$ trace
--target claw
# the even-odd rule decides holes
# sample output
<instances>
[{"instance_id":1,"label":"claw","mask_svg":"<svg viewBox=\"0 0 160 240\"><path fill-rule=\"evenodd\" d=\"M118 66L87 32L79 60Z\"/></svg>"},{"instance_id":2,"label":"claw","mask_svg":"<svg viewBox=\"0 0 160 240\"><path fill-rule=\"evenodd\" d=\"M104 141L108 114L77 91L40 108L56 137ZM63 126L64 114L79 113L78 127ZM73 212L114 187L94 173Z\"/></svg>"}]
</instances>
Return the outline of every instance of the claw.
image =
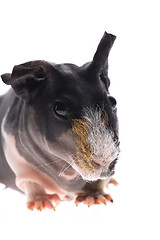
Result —
<instances>
[{"instance_id":1,"label":"claw","mask_svg":"<svg viewBox=\"0 0 160 240\"><path fill-rule=\"evenodd\" d=\"M105 195L106 200L112 203L113 203L113 201L112 197L108 194Z\"/></svg>"},{"instance_id":2,"label":"claw","mask_svg":"<svg viewBox=\"0 0 160 240\"><path fill-rule=\"evenodd\" d=\"M85 199L86 198L82 196L78 196L75 201L75 205L78 206L78 204L84 201Z\"/></svg>"}]
</instances>

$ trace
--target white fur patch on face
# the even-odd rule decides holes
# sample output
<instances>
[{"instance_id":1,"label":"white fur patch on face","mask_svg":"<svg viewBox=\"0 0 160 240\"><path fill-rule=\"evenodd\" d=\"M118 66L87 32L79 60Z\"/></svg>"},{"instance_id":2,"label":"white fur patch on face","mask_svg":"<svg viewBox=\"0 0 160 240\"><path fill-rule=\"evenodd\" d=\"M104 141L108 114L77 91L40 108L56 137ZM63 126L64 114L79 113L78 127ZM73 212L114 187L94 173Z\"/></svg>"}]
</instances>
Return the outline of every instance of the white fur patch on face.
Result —
<instances>
[{"instance_id":1,"label":"white fur patch on face","mask_svg":"<svg viewBox=\"0 0 160 240\"><path fill-rule=\"evenodd\" d=\"M107 127L108 119L107 113L103 109L97 108L96 109L92 108L85 108L82 114L82 118L74 120L74 123L72 129L75 135L77 144L77 158L75 162L77 166L76 169L84 179L90 181L105 178L109 176L109 165L118 158L119 152L119 146L118 141L114 139L114 133Z\"/></svg>"},{"instance_id":2,"label":"white fur patch on face","mask_svg":"<svg viewBox=\"0 0 160 240\"><path fill-rule=\"evenodd\" d=\"M90 108L86 108L84 111L84 115L83 117L88 128L88 141L90 145L92 155L94 156L95 161L101 165L107 166L108 165L113 161L116 159L119 154L119 147L118 149L114 140L114 134L108 129L106 125L107 120L105 116L103 121L102 115L102 111L98 109L94 110Z\"/></svg>"}]
</instances>

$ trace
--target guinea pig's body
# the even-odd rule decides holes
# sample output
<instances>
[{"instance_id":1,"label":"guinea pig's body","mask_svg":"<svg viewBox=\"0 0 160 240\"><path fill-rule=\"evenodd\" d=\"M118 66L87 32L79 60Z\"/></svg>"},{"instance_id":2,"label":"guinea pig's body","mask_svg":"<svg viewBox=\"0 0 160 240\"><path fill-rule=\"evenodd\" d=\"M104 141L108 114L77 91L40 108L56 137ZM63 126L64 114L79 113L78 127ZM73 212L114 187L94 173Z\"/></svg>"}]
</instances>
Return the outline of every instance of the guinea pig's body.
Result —
<instances>
[{"instance_id":1,"label":"guinea pig's body","mask_svg":"<svg viewBox=\"0 0 160 240\"><path fill-rule=\"evenodd\" d=\"M26 194L28 208L33 209L54 208L52 202L58 203L62 200L68 200L76 198L76 203L84 202L90 205L98 203L105 203L112 200L111 197L104 192L104 187L110 182L115 183L111 178L114 172L114 166L118 158L119 153L118 124L116 112L116 100L110 96L108 89L110 84L108 76L108 57L109 51L115 39L113 35L105 33L100 43L92 62L88 63L81 67L71 64L54 64L44 61L34 61L19 65L14 67L12 74L6 74L2 75L2 80L13 87L7 93L0 98L0 113L1 135L0 158L0 182L4 183L7 187L18 189Z\"/></svg>"}]
</instances>

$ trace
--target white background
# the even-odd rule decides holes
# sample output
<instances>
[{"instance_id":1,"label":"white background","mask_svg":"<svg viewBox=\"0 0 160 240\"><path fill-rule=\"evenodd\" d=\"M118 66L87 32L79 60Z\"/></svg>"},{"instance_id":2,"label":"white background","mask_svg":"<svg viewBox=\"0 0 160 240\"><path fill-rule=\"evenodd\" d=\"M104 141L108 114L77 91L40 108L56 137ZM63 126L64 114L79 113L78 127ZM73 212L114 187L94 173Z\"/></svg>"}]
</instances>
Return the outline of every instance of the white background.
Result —
<instances>
[{"instance_id":1,"label":"white background","mask_svg":"<svg viewBox=\"0 0 160 240\"><path fill-rule=\"evenodd\" d=\"M159 151L160 146L159 142L160 130L159 125L160 121L159 108L159 87L160 75L159 71L160 47L160 26L159 0L117 0L103 1L85 0L77 1L73 0L43 1L30 0L26 1L19 0L6 0L0 2L0 74L11 72L14 65L32 60L41 59L52 61L57 63L70 62L79 65L91 60L99 42L105 30L117 36L117 38L110 55L110 65L109 74L111 81L110 92L117 98L120 127L121 153L120 159L117 165L115 177L120 184L118 188L110 187L110 192L114 199L114 203L106 206L94 206L90 208L83 205L75 207L73 202L62 203L55 212L47 210L40 212L26 210L25 197L11 190L0 191L0 239L32 240L37 239L104 239L122 240L143 239L160 240L160 196L159 192L160 174L159 164L160 160ZM9 89L0 81L0 94Z\"/></svg>"}]
</instances>

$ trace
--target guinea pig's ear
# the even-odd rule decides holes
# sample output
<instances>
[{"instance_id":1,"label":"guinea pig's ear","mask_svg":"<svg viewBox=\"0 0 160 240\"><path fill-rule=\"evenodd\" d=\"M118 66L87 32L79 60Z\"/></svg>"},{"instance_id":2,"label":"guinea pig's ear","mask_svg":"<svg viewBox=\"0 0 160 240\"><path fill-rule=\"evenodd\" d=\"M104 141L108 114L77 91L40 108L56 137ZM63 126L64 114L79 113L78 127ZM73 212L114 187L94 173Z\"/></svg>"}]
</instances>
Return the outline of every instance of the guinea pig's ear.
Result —
<instances>
[{"instance_id":1,"label":"guinea pig's ear","mask_svg":"<svg viewBox=\"0 0 160 240\"><path fill-rule=\"evenodd\" d=\"M105 32L99 44L96 52L91 63L92 67L93 65L94 70L99 72L105 65L107 61L107 68L108 66L108 56L114 42L116 38L117 37L113 35L106 32Z\"/></svg>"},{"instance_id":2,"label":"guinea pig's ear","mask_svg":"<svg viewBox=\"0 0 160 240\"><path fill-rule=\"evenodd\" d=\"M47 64L49 64L47 62L43 61L33 61L18 65L13 68L12 74L8 74L8 73L1 75L1 77L4 83L8 85L11 85L15 92L17 96L21 98L26 101L30 101L38 94L40 86L45 83L48 78Z\"/></svg>"},{"instance_id":3,"label":"guinea pig's ear","mask_svg":"<svg viewBox=\"0 0 160 240\"><path fill-rule=\"evenodd\" d=\"M108 76L108 56L114 42L116 38L117 37L113 35L106 32L105 32L99 44L96 52L91 63L90 62L89 69L90 73L95 75L99 75L101 79L102 79L105 84L108 90L110 83Z\"/></svg>"}]
</instances>

